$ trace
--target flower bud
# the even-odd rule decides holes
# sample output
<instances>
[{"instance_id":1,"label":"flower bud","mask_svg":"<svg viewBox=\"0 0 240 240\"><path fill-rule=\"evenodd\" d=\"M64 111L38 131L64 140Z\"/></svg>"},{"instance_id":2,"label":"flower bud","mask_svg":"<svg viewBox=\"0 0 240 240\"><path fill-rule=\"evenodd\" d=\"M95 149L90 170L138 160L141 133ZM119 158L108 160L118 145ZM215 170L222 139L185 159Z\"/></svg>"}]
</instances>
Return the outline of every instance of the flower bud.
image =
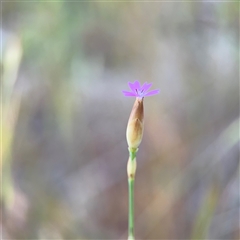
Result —
<instances>
[{"instance_id":1,"label":"flower bud","mask_svg":"<svg viewBox=\"0 0 240 240\"><path fill-rule=\"evenodd\" d=\"M127 164L127 170L128 178L130 179L134 179L136 171L137 165L136 158L133 159L133 161L130 157Z\"/></svg>"},{"instance_id":2,"label":"flower bud","mask_svg":"<svg viewBox=\"0 0 240 240\"><path fill-rule=\"evenodd\" d=\"M133 106L129 119L127 127L126 136L128 145L130 149L137 149L141 142L143 134L143 123L144 115L143 102L143 98L136 98L136 100Z\"/></svg>"}]
</instances>

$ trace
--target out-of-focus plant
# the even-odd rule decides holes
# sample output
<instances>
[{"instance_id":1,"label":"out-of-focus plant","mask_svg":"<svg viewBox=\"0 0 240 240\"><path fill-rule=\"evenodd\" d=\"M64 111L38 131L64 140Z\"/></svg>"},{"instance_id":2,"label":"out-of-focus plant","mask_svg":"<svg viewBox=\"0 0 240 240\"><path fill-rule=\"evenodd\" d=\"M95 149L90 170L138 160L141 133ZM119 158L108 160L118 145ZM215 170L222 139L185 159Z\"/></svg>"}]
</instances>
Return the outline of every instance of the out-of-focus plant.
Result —
<instances>
[{"instance_id":1,"label":"out-of-focus plant","mask_svg":"<svg viewBox=\"0 0 240 240\"><path fill-rule=\"evenodd\" d=\"M2 63L3 73L2 77L1 110L1 150L0 154L1 160L1 169L3 176L1 201L5 204L6 208L11 207L13 201L14 195L14 187L12 178L11 173L11 161L12 145L14 136L14 132L16 123L18 116L21 99L21 95L16 93L15 89L15 85L18 71L21 60L22 54L22 48L21 43L19 38L13 35L8 41L4 50L3 54Z\"/></svg>"}]
</instances>

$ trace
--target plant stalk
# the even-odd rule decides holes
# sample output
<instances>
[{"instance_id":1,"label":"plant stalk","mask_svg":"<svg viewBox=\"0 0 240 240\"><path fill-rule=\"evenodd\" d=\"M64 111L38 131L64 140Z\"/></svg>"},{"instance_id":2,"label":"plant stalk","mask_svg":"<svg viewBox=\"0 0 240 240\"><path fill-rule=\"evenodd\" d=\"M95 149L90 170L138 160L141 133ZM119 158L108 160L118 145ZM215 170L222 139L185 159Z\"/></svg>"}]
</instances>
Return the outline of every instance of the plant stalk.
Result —
<instances>
[{"instance_id":1,"label":"plant stalk","mask_svg":"<svg viewBox=\"0 0 240 240\"><path fill-rule=\"evenodd\" d=\"M129 153L128 172L128 180L129 198L129 203L128 228L128 240L132 240L136 239L134 237L134 184L135 180L136 162L136 155L137 149L133 149L129 148Z\"/></svg>"},{"instance_id":2,"label":"plant stalk","mask_svg":"<svg viewBox=\"0 0 240 240\"><path fill-rule=\"evenodd\" d=\"M133 240L134 238L134 179L129 178L128 180L129 192L129 214L128 231L128 240Z\"/></svg>"}]
</instances>

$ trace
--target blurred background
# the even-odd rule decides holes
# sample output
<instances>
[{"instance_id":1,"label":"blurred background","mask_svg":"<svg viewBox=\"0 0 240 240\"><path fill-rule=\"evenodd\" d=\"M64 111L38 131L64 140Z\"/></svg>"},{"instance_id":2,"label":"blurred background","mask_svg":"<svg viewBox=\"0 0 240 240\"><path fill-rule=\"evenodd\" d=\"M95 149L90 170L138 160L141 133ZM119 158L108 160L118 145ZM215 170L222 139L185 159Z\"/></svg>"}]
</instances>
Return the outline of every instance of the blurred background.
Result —
<instances>
[{"instance_id":1,"label":"blurred background","mask_svg":"<svg viewBox=\"0 0 240 240\"><path fill-rule=\"evenodd\" d=\"M161 94L145 99L145 127L143 140L137 156L138 164L135 191L135 203L136 239L239 239L239 6L239 2L175 1L144 2L84 1L45 1L2 1L1 50L1 89L2 111L1 168L2 172L1 197L1 226L3 239L126 239L128 215L128 190L126 168L128 152L125 134L128 118L135 98L125 98L121 91L128 90L128 81L153 82L153 89L161 89Z\"/></svg>"}]
</instances>

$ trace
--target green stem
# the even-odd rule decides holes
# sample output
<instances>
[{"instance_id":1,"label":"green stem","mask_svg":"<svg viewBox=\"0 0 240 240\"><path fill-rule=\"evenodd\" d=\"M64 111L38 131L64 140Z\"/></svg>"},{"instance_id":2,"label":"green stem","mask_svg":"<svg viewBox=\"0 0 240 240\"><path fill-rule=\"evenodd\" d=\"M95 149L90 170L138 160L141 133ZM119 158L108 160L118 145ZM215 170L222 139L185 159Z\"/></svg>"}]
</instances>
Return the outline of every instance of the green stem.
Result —
<instances>
[{"instance_id":1,"label":"green stem","mask_svg":"<svg viewBox=\"0 0 240 240\"><path fill-rule=\"evenodd\" d=\"M132 240L136 239L134 237L134 189L135 173L133 176L129 176L128 179L129 197L129 212L128 229L128 240ZM130 161L136 161L136 153L138 149L130 149L129 147L129 153Z\"/></svg>"},{"instance_id":2,"label":"green stem","mask_svg":"<svg viewBox=\"0 0 240 240\"><path fill-rule=\"evenodd\" d=\"M134 179L129 178L128 180L129 192L129 217L128 234L128 240L133 239L134 239Z\"/></svg>"}]
</instances>

